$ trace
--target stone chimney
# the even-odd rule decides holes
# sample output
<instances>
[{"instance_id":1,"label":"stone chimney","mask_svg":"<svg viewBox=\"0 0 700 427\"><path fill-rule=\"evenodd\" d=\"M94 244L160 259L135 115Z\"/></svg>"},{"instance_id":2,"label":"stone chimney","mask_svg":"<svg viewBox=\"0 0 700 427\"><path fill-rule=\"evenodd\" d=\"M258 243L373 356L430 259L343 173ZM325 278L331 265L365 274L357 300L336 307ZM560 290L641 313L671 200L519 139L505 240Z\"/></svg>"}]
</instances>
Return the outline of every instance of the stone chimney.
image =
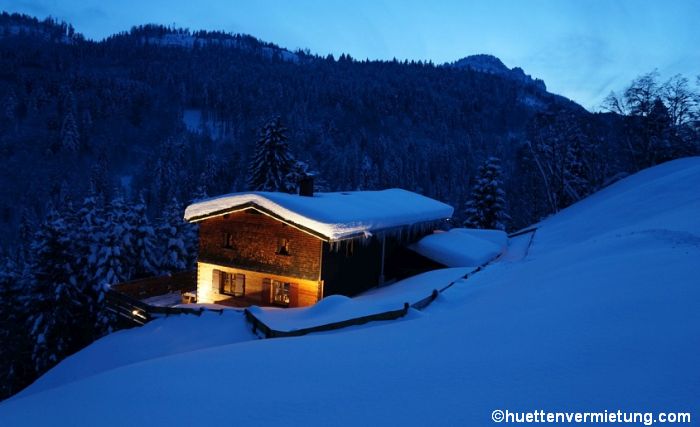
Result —
<instances>
[{"instance_id":1,"label":"stone chimney","mask_svg":"<svg viewBox=\"0 0 700 427\"><path fill-rule=\"evenodd\" d=\"M299 191L299 195L302 196L313 197L314 193L314 179L313 175L306 175L300 179L298 185Z\"/></svg>"}]
</instances>

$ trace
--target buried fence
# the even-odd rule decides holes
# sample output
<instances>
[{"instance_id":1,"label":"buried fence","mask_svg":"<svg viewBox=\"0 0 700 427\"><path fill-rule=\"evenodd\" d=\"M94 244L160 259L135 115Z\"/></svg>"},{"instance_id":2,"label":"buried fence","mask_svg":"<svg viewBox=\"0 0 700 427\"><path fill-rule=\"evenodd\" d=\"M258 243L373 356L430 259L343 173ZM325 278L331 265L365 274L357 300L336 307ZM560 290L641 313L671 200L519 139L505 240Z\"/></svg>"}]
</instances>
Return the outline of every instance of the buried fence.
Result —
<instances>
[{"instance_id":1,"label":"buried fence","mask_svg":"<svg viewBox=\"0 0 700 427\"><path fill-rule=\"evenodd\" d=\"M539 227L534 226L509 234L508 237L511 238L519 236L530 233L530 237L527 245L524 252L523 257L524 259L529 253L529 251L534 241L535 235Z\"/></svg>"},{"instance_id":2,"label":"buried fence","mask_svg":"<svg viewBox=\"0 0 700 427\"><path fill-rule=\"evenodd\" d=\"M175 307L166 307L149 304L142 300L146 298L171 293L182 293L196 290L196 271L185 271L163 276L140 279L112 285L106 294L106 301L108 310L115 314L123 326L141 326L157 317L184 314L193 314L198 316L205 311L221 312L222 310L199 308Z\"/></svg>"},{"instance_id":3,"label":"buried fence","mask_svg":"<svg viewBox=\"0 0 700 427\"><path fill-rule=\"evenodd\" d=\"M404 316L408 313L409 307L409 303L404 303L404 308L380 313L317 326L313 327L297 329L289 331L283 331L272 329L259 319L247 308L244 311L246 319L252 324L254 334L258 331L262 332L265 338L292 337L305 335L309 333L328 331L363 324L374 321L387 320L394 320Z\"/></svg>"},{"instance_id":4,"label":"buried fence","mask_svg":"<svg viewBox=\"0 0 700 427\"><path fill-rule=\"evenodd\" d=\"M181 307L165 307L150 305L133 297L110 288L106 294L107 307L125 326L142 326L155 318L172 315L191 314L199 316L206 311L215 312L222 314L224 309L214 309L202 307L197 308Z\"/></svg>"},{"instance_id":5,"label":"buried fence","mask_svg":"<svg viewBox=\"0 0 700 427\"><path fill-rule=\"evenodd\" d=\"M350 319L306 328L295 329L287 331L277 330L270 327L253 314L248 308L244 309L245 318L253 325L253 333L261 332L265 338L293 337L305 335L311 333L329 331L364 324L375 321L394 320L405 316L411 308L422 310L432 303L438 296L440 292L434 288L430 295L413 304L404 301L403 308Z\"/></svg>"},{"instance_id":6,"label":"buried fence","mask_svg":"<svg viewBox=\"0 0 700 427\"><path fill-rule=\"evenodd\" d=\"M329 331L352 326L360 325L375 321L394 320L405 316L411 308L422 310L431 304L439 295L441 291L433 289L430 295L412 304L404 301L403 308L350 319L321 325L313 327L303 328L286 331L276 330L271 328L253 314L247 307L244 312L246 318L253 326L253 333L261 332L265 338L293 337L300 336L315 332Z\"/></svg>"},{"instance_id":7,"label":"buried fence","mask_svg":"<svg viewBox=\"0 0 700 427\"><path fill-rule=\"evenodd\" d=\"M196 291L196 286L197 271L189 271L179 272L168 275L155 277L149 277L111 285L111 289L125 295L138 299L161 295L176 292Z\"/></svg>"},{"instance_id":8,"label":"buried fence","mask_svg":"<svg viewBox=\"0 0 700 427\"><path fill-rule=\"evenodd\" d=\"M524 229L508 234L508 238L516 237L527 233L533 233L533 236L537 229L539 227L529 227Z\"/></svg>"}]
</instances>

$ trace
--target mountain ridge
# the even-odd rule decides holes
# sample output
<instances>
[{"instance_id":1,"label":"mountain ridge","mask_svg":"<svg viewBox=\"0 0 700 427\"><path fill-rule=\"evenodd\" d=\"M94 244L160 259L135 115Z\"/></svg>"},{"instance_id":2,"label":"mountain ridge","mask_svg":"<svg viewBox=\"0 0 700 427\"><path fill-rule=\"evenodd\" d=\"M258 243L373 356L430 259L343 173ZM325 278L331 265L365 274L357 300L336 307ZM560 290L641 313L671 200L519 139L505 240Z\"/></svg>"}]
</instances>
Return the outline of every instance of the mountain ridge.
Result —
<instances>
[{"instance_id":1,"label":"mountain ridge","mask_svg":"<svg viewBox=\"0 0 700 427\"><path fill-rule=\"evenodd\" d=\"M546 86L543 80L537 78L533 78L525 73L523 69L519 67L509 68L496 56L489 54L476 54L467 56L449 64L449 66L460 68L469 68L473 70L504 76L527 84L531 84L546 92Z\"/></svg>"},{"instance_id":2,"label":"mountain ridge","mask_svg":"<svg viewBox=\"0 0 700 427\"><path fill-rule=\"evenodd\" d=\"M0 22L0 37L24 35L42 35L49 41L69 44L83 42L102 44L116 42L122 39L136 39L142 44L191 49L207 46L218 46L255 52L270 59L275 58L295 63L325 58L320 55L311 53L307 50L298 49L293 51L272 42L267 42L249 34L209 30L191 30L187 28L171 27L153 23L132 26L130 30L118 32L96 41L86 39L84 35L75 31L71 25L64 22L60 22L50 17L42 21L29 15L3 13ZM508 68L497 56L489 54L473 54L451 62L446 62L440 66L476 71L499 76L532 86L543 92L556 96L583 107L562 95L548 92L544 81L527 75L521 67ZM541 104L528 100L534 107ZM393 60L376 60L376 62L390 62ZM342 57L352 58L346 54L341 54ZM403 61L412 63L417 61Z\"/></svg>"}]
</instances>

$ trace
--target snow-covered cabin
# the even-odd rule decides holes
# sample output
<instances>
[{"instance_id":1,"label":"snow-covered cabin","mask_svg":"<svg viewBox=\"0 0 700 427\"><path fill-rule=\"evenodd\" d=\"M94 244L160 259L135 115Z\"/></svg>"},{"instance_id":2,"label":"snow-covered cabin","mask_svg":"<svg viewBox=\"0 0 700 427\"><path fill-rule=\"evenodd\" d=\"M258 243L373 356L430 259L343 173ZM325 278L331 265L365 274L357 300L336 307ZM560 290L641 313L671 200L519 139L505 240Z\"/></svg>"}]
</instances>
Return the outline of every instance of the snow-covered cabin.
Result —
<instances>
[{"instance_id":1,"label":"snow-covered cabin","mask_svg":"<svg viewBox=\"0 0 700 427\"><path fill-rule=\"evenodd\" d=\"M364 191L321 193L302 195L271 192L236 193L199 201L187 207L185 217L186 221L199 223L199 254L197 272L197 295L199 303L220 303L240 306L251 305L277 305L290 307L311 305L328 295L339 294L351 296L389 280L396 274L390 261L404 248L435 229L453 214L452 206L400 188L379 191Z\"/></svg>"}]
</instances>

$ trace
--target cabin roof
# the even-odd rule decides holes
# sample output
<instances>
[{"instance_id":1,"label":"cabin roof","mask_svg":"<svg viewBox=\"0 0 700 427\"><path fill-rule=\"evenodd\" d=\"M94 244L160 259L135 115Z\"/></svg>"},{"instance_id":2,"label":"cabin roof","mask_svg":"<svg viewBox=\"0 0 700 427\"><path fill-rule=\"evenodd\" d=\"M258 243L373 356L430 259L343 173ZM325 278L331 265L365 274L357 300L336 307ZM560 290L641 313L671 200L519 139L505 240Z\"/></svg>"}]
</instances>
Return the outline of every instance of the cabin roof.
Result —
<instances>
[{"instance_id":1,"label":"cabin roof","mask_svg":"<svg viewBox=\"0 0 700 427\"><path fill-rule=\"evenodd\" d=\"M312 196L301 196L293 194L270 192L235 193L197 201L186 208L184 218L191 223L241 210L253 208L302 229L328 241L336 241L370 235L378 231L438 221L451 217L454 210L451 206L416 193L401 189L389 189L378 191L361 191L316 193Z\"/></svg>"}]
</instances>

